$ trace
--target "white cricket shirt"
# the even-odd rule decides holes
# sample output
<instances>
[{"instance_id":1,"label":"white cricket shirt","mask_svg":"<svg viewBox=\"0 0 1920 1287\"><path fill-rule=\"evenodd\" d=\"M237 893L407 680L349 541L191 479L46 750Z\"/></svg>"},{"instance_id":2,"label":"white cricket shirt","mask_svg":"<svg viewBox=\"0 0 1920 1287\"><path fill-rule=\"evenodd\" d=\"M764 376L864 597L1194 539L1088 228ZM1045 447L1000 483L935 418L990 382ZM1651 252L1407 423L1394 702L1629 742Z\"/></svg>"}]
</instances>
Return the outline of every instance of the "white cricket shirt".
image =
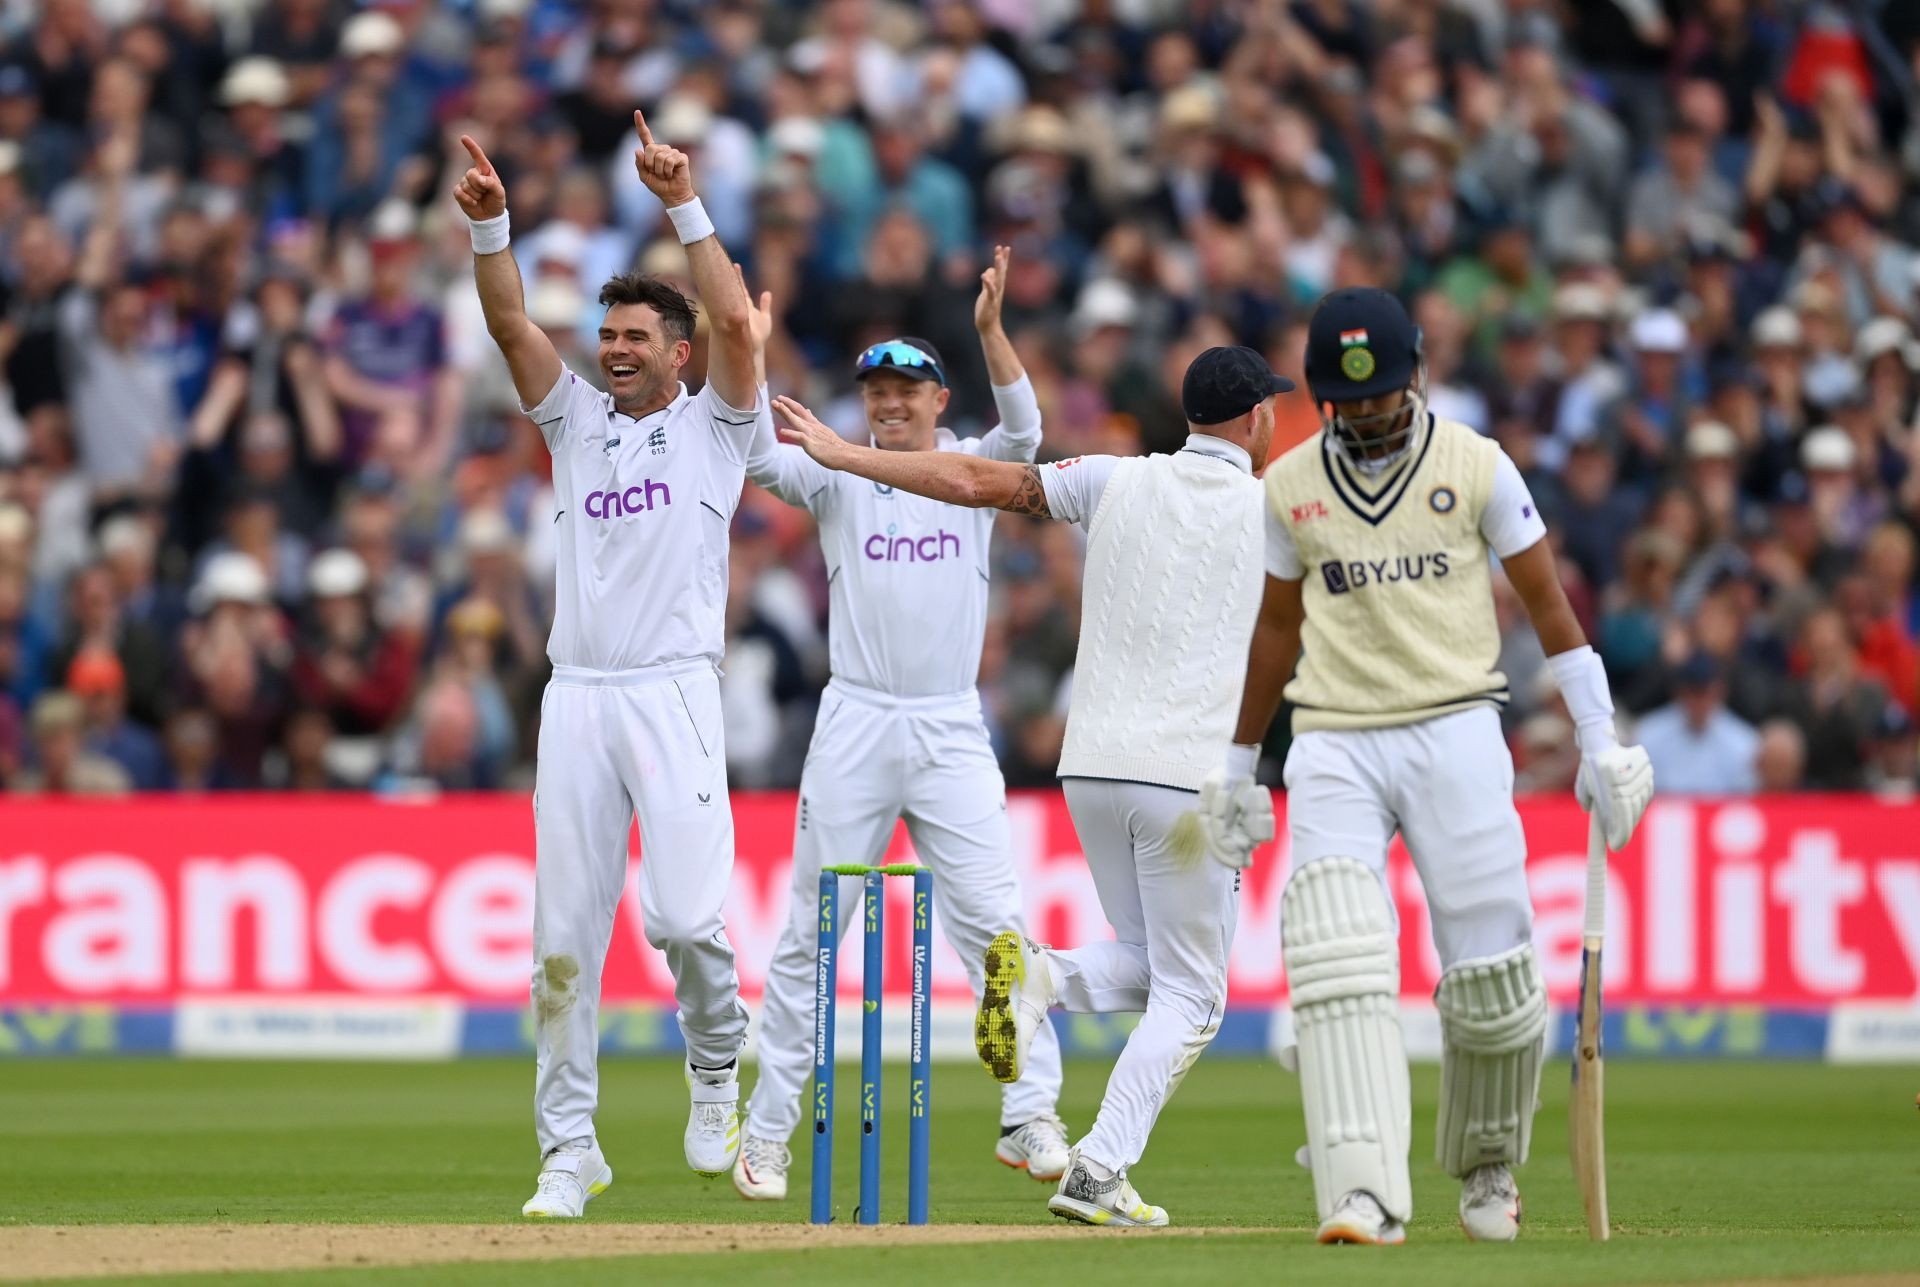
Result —
<instances>
[{"instance_id":1,"label":"white cricket shirt","mask_svg":"<svg viewBox=\"0 0 1920 1287\"><path fill-rule=\"evenodd\" d=\"M683 384L670 405L638 420L614 409L611 398L566 369L541 403L526 411L539 426L553 456L553 484L556 506L556 608L547 654L555 664L616 672L706 656L717 665L723 655L730 524L742 490L746 449L759 413L729 408L709 386L691 396Z\"/></svg>"},{"instance_id":2,"label":"white cricket shirt","mask_svg":"<svg viewBox=\"0 0 1920 1287\"><path fill-rule=\"evenodd\" d=\"M951 505L819 466L799 448L776 440L770 413L760 417L748 463L748 476L784 501L807 508L817 521L829 575L829 650L832 675L851 684L905 698L954 694L972 689L977 680L987 616L989 581L989 543L998 510ZM1030 384L1024 377L1017 384L993 389L1002 424L981 438L961 440L944 428L937 431L935 449L1016 462L1032 462L1041 440L1041 415Z\"/></svg>"}]
</instances>

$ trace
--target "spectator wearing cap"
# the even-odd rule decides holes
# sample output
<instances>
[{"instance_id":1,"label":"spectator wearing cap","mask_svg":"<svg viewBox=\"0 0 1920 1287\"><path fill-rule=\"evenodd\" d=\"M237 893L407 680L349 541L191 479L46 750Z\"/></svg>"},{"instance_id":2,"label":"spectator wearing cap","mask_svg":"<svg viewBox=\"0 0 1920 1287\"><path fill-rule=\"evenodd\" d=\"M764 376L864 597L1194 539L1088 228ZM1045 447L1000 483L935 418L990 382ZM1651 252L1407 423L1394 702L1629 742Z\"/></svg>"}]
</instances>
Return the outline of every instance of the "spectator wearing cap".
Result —
<instances>
[{"instance_id":1,"label":"spectator wearing cap","mask_svg":"<svg viewBox=\"0 0 1920 1287\"><path fill-rule=\"evenodd\" d=\"M1572 281L1558 287L1552 299L1551 356L1562 386L1550 439L1541 444L1539 463L1549 469L1560 467L1571 444L1593 437L1601 428L1605 412L1625 393L1626 381L1624 371L1608 356L1612 312L1606 290L1591 282Z\"/></svg>"},{"instance_id":2,"label":"spectator wearing cap","mask_svg":"<svg viewBox=\"0 0 1920 1287\"><path fill-rule=\"evenodd\" d=\"M1884 502L1878 494L1862 487L1860 471L1860 453L1854 437L1837 425L1824 425L1809 431L1801 441L1799 463L1806 479L1814 520L1825 542L1849 551L1858 549L1870 528L1884 516Z\"/></svg>"},{"instance_id":3,"label":"spectator wearing cap","mask_svg":"<svg viewBox=\"0 0 1920 1287\"><path fill-rule=\"evenodd\" d=\"M1687 380L1689 333L1685 322L1678 314L1666 309L1650 309L1636 316L1628 328L1632 359L1628 390L1610 410L1607 419L1620 437L1624 451L1621 477L1628 483L1648 484L1662 473L1669 455L1683 435L1692 403Z\"/></svg>"},{"instance_id":4,"label":"spectator wearing cap","mask_svg":"<svg viewBox=\"0 0 1920 1287\"><path fill-rule=\"evenodd\" d=\"M1866 746L1889 704L1889 696L1882 684L1861 674L1857 652L1841 612L1825 606L1812 613L1802 625L1794 658L1797 679L1788 712L1805 734L1808 747L1808 786L1826 790L1858 790L1864 785Z\"/></svg>"},{"instance_id":5,"label":"spectator wearing cap","mask_svg":"<svg viewBox=\"0 0 1920 1287\"><path fill-rule=\"evenodd\" d=\"M1558 534L1565 552L1593 587L1610 587L1617 583L1626 537L1645 508L1644 501L1630 490L1617 487L1617 457L1610 442L1598 436L1577 440L1568 452L1556 486L1538 494L1551 530Z\"/></svg>"},{"instance_id":6,"label":"spectator wearing cap","mask_svg":"<svg viewBox=\"0 0 1920 1287\"><path fill-rule=\"evenodd\" d=\"M367 294L343 303L332 320L325 340L327 385L343 409L342 465L350 469L372 460L408 478L430 478L441 470L451 450L461 399L459 372L449 363L442 314L418 299L413 275L418 256L417 217L406 203L390 199L375 216L368 231L371 271Z\"/></svg>"},{"instance_id":7,"label":"spectator wearing cap","mask_svg":"<svg viewBox=\"0 0 1920 1287\"><path fill-rule=\"evenodd\" d=\"M67 668L65 688L82 702L86 750L120 765L132 790L157 790L165 784L165 760L159 740L149 730L127 720L126 679L117 655L105 649L82 649Z\"/></svg>"},{"instance_id":8,"label":"spectator wearing cap","mask_svg":"<svg viewBox=\"0 0 1920 1287\"><path fill-rule=\"evenodd\" d=\"M1790 288L1823 274L1833 274L1840 291L1839 301L1850 324L1858 326L1880 312L1896 317L1910 314L1914 304L1914 250L1882 232L1857 189L1838 175L1828 174L1816 184L1814 196L1818 213L1816 236L1805 239L1787 282Z\"/></svg>"},{"instance_id":9,"label":"spectator wearing cap","mask_svg":"<svg viewBox=\"0 0 1920 1287\"><path fill-rule=\"evenodd\" d=\"M72 177L75 163L86 151L78 133L69 126L42 116L38 79L30 63L18 59L0 63L0 140L13 144L19 149L18 164L29 190L37 200L45 201L59 186Z\"/></svg>"},{"instance_id":10,"label":"spectator wearing cap","mask_svg":"<svg viewBox=\"0 0 1920 1287\"><path fill-rule=\"evenodd\" d=\"M1212 90L1196 82L1169 93L1161 102L1156 152L1161 182L1150 200L1150 210L1165 232L1190 236L1201 218L1236 226L1247 217L1246 195L1241 180L1222 166L1218 127L1219 103Z\"/></svg>"},{"instance_id":11,"label":"spectator wearing cap","mask_svg":"<svg viewBox=\"0 0 1920 1287\"><path fill-rule=\"evenodd\" d=\"M202 175L210 184L223 182L238 195L246 211L262 219L289 218L299 215L307 148L289 136L283 116L295 93L293 81L285 68L273 58L254 56L235 61L221 81L217 97L226 117L212 126L203 145L207 152Z\"/></svg>"},{"instance_id":12,"label":"spectator wearing cap","mask_svg":"<svg viewBox=\"0 0 1920 1287\"><path fill-rule=\"evenodd\" d=\"M418 660L416 639L404 632L381 630L373 620L369 598L370 580L364 562L350 550L331 549L315 557L308 573L306 616L291 674L299 701L326 714L335 731L353 737L383 733L401 711L413 683Z\"/></svg>"},{"instance_id":13,"label":"spectator wearing cap","mask_svg":"<svg viewBox=\"0 0 1920 1287\"><path fill-rule=\"evenodd\" d=\"M1899 705L1890 703L1870 731L1865 746L1864 780L1866 788L1888 802L1910 803L1920 790L1920 757L1916 751L1915 721Z\"/></svg>"},{"instance_id":14,"label":"spectator wearing cap","mask_svg":"<svg viewBox=\"0 0 1920 1287\"><path fill-rule=\"evenodd\" d=\"M541 614L533 599L531 587L523 573L513 526L498 508L472 508L461 521L455 541L463 575L438 596L431 652L438 654L452 608L473 598L491 604L502 620L501 662L512 674L525 675L540 666L546 643Z\"/></svg>"},{"instance_id":15,"label":"spectator wearing cap","mask_svg":"<svg viewBox=\"0 0 1920 1287\"><path fill-rule=\"evenodd\" d=\"M344 78L314 106L315 136L313 164L331 169L332 150L357 132L347 121L349 101L358 101L371 110L386 158L394 160L410 155L428 139L434 120L430 95L415 68L407 66L408 38L405 28L392 14L374 7L354 14L341 27L336 59L344 65Z\"/></svg>"},{"instance_id":16,"label":"spectator wearing cap","mask_svg":"<svg viewBox=\"0 0 1920 1287\"><path fill-rule=\"evenodd\" d=\"M178 654L183 665L174 690L183 705L205 708L216 723L217 760L235 786L256 786L261 782L265 753L276 743L290 695L287 671L293 655L283 618L273 604L266 572L246 553L231 551L209 557L196 579L188 603L195 616L182 629Z\"/></svg>"},{"instance_id":17,"label":"spectator wearing cap","mask_svg":"<svg viewBox=\"0 0 1920 1287\"><path fill-rule=\"evenodd\" d=\"M1752 726L1726 709L1724 680L1718 663L1705 653L1696 653L1681 664L1674 674L1675 702L1648 713L1636 726L1637 737L1651 759L1663 793L1675 795L1749 795L1756 789L1759 736Z\"/></svg>"},{"instance_id":18,"label":"spectator wearing cap","mask_svg":"<svg viewBox=\"0 0 1920 1287\"><path fill-rule=\"evenodd\" d=\"M81 699L61 689L44 693L34 704L30 723L34 752L29 766L17 774L9 789L20 794L39 795L115 796L127 793L132 785L126 772L116 761L85 748L86 713Z\"/></svg>"},{"instance_id":19,"label":"spectator wearing cap","mask_svg":"<svg viewBox=\"0 0 1920 1287\"><path fill-rule=\"evenodd\" d=\"M1909 426L1914 424L1917 406L1920 402L1920 346L1907 323L1898 317L1879 316L1871 320L1856 333L1853 358L1862 372L1874 423L1878 426Z\"/></svg>"},{"instance_id":20,"label":"spectator wearing cap","mask_svg":"<svg viewBox=\"0 0 1920 1287\"><path fill-rule=\"evenodd\" d=\"M142 621L131 619L124 610L120 588L107 564L94 563L77 573L68 585L68 623L50 662L56 677L67 674L82 655L112 655L118 665L117 684L122 700L137 719L150 727L158 727L168 696L168 640Z\"/></svg>"}]
</instances>

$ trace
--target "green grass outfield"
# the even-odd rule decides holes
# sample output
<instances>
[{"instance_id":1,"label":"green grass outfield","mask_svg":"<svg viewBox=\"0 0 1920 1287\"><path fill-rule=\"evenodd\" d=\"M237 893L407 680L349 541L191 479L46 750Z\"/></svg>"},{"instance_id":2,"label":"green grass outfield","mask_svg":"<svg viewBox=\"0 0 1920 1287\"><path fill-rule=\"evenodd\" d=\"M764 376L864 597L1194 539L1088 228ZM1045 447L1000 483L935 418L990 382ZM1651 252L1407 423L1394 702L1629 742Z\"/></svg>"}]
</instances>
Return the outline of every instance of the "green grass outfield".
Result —
<instances>
[{"instance_id":1,"label":"green grass outfield","mask_svg":"<svg viewBox=\"0 0 1920 1287\"><path fill-rule=\"evenodd\" d=\"M1615 1236L1605 1247L1587 1243L1565 1153L1565 1063L1549 1066L1531 1165L1520 1174L1528 1218L1518 1247L1467 1245L1454 1223L1456 1188L1430 1161L1436 1069L1415 1068L1415 1216L1407 1247L1382 1250L1312 1246L1310 1178L1292 1160L1302 1136L1296 1081L1268 1062L1204 1059L1169 1106L1134 1181L1181 1226L1222 1226L1241 1232L1201 1238L1119 1236L1087 1229L1079 1237L942 1246L873 1246L227 1275L219 1283L546 1284L638 1280L818 1283L906 1278L916 1283L1046 1281L1122 1270L1139 1282L1400 1282L1447 1285L1741 1282L1868 1275L1920 1284L1920 1070L1727 1063L1612 1063L1608 1070L1608 1144ZM11 1225L246 1222L514 1223L536 1169L530 1117L531 1063L361 1064L50 1060L0 1063L0 1262ZM676 1062L619 1060L604 1065L600 1137L619 1179L589 1210L589 1223L804 1222L808 1212L807 1135L797 1134L793 1194L785 1205L746 1205L727 1183L686 1173L679 1152L687 1100ZM993 1163L997 1088L974 1066L935 1066L933 1209L936 1222L1047 1227L1046 1188ZM904 1066L888 1067L886 1219L904 1216ZM857 1173L856 1073L842 1068L838 1211L849 1220ZM1089 1124L1107 1065L1070 1062L1064 1111L1077 1134ZM143 1276L145 1286L201 1279Z\"/></svg>"}]
</instances>

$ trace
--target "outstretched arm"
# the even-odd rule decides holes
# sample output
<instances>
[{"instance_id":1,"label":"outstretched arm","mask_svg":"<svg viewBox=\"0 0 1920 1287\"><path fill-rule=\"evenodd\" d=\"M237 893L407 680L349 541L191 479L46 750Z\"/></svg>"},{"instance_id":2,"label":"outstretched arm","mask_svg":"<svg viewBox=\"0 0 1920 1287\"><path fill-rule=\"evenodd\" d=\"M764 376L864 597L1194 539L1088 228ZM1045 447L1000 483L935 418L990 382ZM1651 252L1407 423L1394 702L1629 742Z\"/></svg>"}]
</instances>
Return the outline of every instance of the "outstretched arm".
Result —
<instances>
[{"instance_id":1,"label":"outstretched arm","mask_svg":"<svg viewBox=\"0 0 1920 1287\"><path fill-rule=\"evenodd\" d=\"M746 473L751 480L785 502L811 509L822 493L830 486L835 474L810 459L800 448L778 442L771 407L759 406L746 453ZM765 349L774 329L773 293L763 290L750 310L750 335L753 345L756 386L766 390ZM753 298L746 289L744 272L737 263L734 267L744 295Z\"/></svg>"},{"instance_id":2,"label":"outstretched arm","mask_svg":"<svg viewBox=\"0 0 1920 1287\"><path fill-rule=\"evenodd\" d=\"M559 381L564 366L549 338L527 318L518 266L505 242L505 222L507 211L504 186L480 145L464 134L459 140L474 162L454 189L454 198L470 221L487 227L476 231L475 279L489 333L504 356L522 404L531 408L541 402ZM481 251L495 239L499 241L498 249Z\"/></svg>"},{"instance_id":3,"label":"outstretched arm","mask_svg":"<svg viewBox=\"0 0 1920 1287\"><path fill-rule=\"evenodd\" d=\"M893 452L850 444L816 418L807 408L789 397L774 398L773 409L786 424L779 432L782 440L800 447L818 464L943 502L978 508L993 508L1040 517L1052 517L1038 466L980 458L957 452Z\"/></svg>"},{"instance_id":4,"label":"outstretched arm","mask_svg":"<svg viewBox=\"0 0 1920 1287\"><path fill-rule=\"evenodd\" d=\"M710 334L707 380L714 394L728 407L745 413L756 406L755 348L750 326L751 307L742 281L700 203L692 181L690 161L684 152L655 141L641 111L634 111L634 124L641 144L633 156L641 181L661 200L686 250L694 286L708 315Z\"/></svg>"}]
</instances>

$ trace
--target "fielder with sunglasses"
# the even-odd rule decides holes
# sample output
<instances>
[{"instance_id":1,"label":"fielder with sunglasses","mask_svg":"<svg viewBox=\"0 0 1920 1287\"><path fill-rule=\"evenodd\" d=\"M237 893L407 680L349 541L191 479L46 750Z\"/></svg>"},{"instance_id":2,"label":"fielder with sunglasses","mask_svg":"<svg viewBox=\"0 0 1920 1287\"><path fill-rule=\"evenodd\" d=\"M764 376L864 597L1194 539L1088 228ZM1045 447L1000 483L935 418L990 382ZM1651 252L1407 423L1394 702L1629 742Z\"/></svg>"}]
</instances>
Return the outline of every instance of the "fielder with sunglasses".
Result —
<instances>
[{"instance_id":1,"label":"fielder with sunglasses","mask_svg":"<svg viewBox=\"0 0 1920 1287\"><path fill-rule=\"evenodd\" d=\"M784 1200L791 1157L786 1143L801 1118L801 1091L813 1065L816 901L822 865L879 862L898 821L904 819L919 858L935 873L939 926L968 967L978 996L984 952L997 931L1023 924L1022 901L1012 864L1003 780L986 731L975 686L986 625L992 511L943 503L822 467L796 447L778 443L763 391L761 419L747 461L747 476L788 503L805 507L817 521L830 575L829 647L832 670L801 779L789 914L768 972L759 1040L760 1071L733 1177L740 1194L756 1200ZM982 277L976 319L1001 425L981 438L962 440L938 424L950 398L944 365L931 343L908 336L876 344L861 354L856 365L872 445L891 453L944 452L1018 463L1033 462L1042 437L1035 393L1000 323L1010 251L1000 246ZM1068 1161L1065 1128L1054 1110L1062 1076L1057 1041L1048 1027L1036 1041L1022 1078L1004 1089L996 1158L1040 1181L1058 1181ZM763 293L754 319L760 351L772 327L771 298ZM848 878L841 905L854 906L858 882Z\"/></svg>"}]
</instances>

